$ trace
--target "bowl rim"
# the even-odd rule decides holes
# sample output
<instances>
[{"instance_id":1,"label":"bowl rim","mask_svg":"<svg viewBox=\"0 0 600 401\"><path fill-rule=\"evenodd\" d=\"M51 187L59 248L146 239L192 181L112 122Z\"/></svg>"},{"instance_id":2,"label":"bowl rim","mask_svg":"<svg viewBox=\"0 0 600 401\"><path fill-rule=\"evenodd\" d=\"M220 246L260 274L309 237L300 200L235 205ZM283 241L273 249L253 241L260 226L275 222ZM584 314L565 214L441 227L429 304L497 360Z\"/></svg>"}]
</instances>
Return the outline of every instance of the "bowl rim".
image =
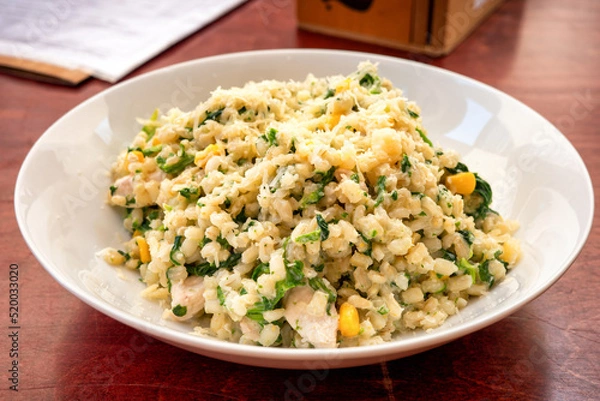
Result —
<instances>
[{"instance_id":1,"label":"bowl rim","mask_svg":"<svg viewBox=\"0 0 600 401\"><path fill-rule=\"evenodd\" d=\"M181 344L215 354L229 355L250 358L246 363L250 365L269 366L257 362L266 359L271 360L303 362L311 360L329 360L333 368L337 361L352 359L357 362L345 366L360 366L363 359L370 358L393 359L397 353L415 353L441 345L486 327L508 316L541 295L565 273L583 249L591 230L594 213L594 191L589 172L579 152L560 130L537 112L517 99L489 85L458 73L412 60L364 52L324 49L298 49L288 48L237 52L204 57L167 66L123 81L95 94L68 111L44 131L29 150L21 166L16 181L14 193L14 208L18 226L25 241L32 253L44 268L59 284L86 304L118 321L142 332L170 343ZM26 173L32 168L34 155L45 137L77 111L126 86L142 80L149 80L158 75L169 74L197 63L210 63L229 59L262 57L265 56L295 56L300 57L323 56L348 56L381 62L398 63L421 69L429 70L480 86L500 97L509 99L525 109L541 123L552 126L574 153L576 161L585 173L584 181L588 191L586 202L590 205L588 218L581 230L584 234L569 254L563 266L546 282L534 291L528 292L513 305L495 313L485 314L442 331L412 338L404 337L399 340L365 346L325 349L301 349L257 346L228 342L181 332L146 321L110 305L68 281L62 280L61 274L50 259L45 257L37 248L30 234L19 203L19 195L23 190Z\"/></svg>"}]
</instances>

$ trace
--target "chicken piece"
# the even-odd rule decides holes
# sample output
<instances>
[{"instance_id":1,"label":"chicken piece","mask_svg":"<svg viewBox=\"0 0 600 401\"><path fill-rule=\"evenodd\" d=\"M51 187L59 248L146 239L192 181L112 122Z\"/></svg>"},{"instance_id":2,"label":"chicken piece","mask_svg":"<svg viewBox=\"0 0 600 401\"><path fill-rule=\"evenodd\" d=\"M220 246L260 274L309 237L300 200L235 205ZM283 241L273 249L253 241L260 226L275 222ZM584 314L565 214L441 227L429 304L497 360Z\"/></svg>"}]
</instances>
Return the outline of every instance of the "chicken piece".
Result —
<instances>
[{"instance_id":1,"label":"chicken piece","mask_svg":"<svg viewBox=\"0 0 600 401\"><path fill-rule=\"evenodd\" d=\"M117 187L113 195L126 197L133 194L133 175L127 175L116 180L113 187Z\"/></svg>"},{"instance_id":2,"label":"chicken piece","mask_svg":"<svg viewBox=\"0 0 600 401\"><path fill-rule=\"evenodd\" d=\"M285 310L284 317L290 325L303 339L317 348L332 348L336 347L338 323L338 314L334 305L330 305L328 315L324 307L321 314L310 313L309 306L315 294L314 290L307 286L301 286L290 290L284 300L284 306Z\"/></svg>"},{"instance_id":3,"label":"chicken piece","mask_svg":"<svg viewBox=\"0 0 600 401\"><path fill-rule=\"evenodd\" d=\"M183 321L191 318L204 308L205 300L203 295L205 289L203 281L203 277L197 276L189 276L185 280L172 284L171 291L172 302L171 303L172 308L178 308L179 311L183 307L185 308L185 312L180 316L175 315L179 321Z\"/></svg>"}]
</instances>

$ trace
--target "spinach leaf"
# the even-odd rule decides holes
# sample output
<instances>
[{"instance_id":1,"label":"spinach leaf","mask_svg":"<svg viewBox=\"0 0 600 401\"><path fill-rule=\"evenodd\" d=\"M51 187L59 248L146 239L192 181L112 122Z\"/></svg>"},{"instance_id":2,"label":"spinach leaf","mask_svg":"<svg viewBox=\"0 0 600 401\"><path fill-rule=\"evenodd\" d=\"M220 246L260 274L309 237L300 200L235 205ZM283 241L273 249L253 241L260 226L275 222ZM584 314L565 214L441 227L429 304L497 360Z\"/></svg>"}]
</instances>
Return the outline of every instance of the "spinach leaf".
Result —
<instances>
[{"instance_id":1,"label":"spinach leaf","mask_svg":"<svg viewBox=\"0 0 600 401\"><path fill-rule=\"evenodd\" d=\"M415 112L410 109L407 109L408 112L411 117L415 119L418 118L419 118L419 114Z\"/></svg>"},{"instance_id":2,"label":"spinach leaf","mask_svg":"<svg viewBox=\"0 0 600 401\"><path fill-rule=\"evenodd\" d=\"M218 271L218 269L222 268L230 270L238 264L241 258L242 254L240 253L233 253L224 261L220 262L219 267L214 263L205 262L192 265L185 265L186 269L189 275L202 276L211 276Z\"/></svg>"},{"instance_id":3,"label":"spinach leaf","mask_svg":"<svg viewBox=\"0 0 600 401\"><path fill-rule=\"evenodd\" d=\"M182 306L178 304L174 307L173 307L172 311L175 316L182 317L187 313L187 308L186 306Z\"/></svg>"},{"instance_id":4,"label":"spinach leaf","mask_svg":"<svg viewBox=\"0 0 600 401\"><path fill-rule=\"evenodd\" d=\"M479 276L481 280L482 281L488 284L490 288L493 286L494 282L494 277L489 271L489 266L490 260L488 259L479 265Z\"/></svg>"},{"instance_id":5,"label":"spinach leaf","mask_svg":"<svg viewBox=\"0 0 600 401\"><path fill-rule=\"evenodd\" d=\"M316 217L317 223L319 227L320 231L320 240L323 241L327 240L329 236L329 231L328 224L322 216L322 215L318 214Z\"/></svg>"},{"instance_id":6,"label":"spinach leaf","mask_svg":"<svg viewBox=\"0 0 600 401\"><path fill-rule=\"evenodd\" d=\"M150 140L154 135L157 128L155 125L149 124L142 127L142 131L144 131L147 135L147 136L146 140ZM159 109L155 109L149 120L152 121L156 121L158 117L159 113Z\"/></svg>"},{"instance_id":7,"label":"spinach leaf","mask_svg":"<svg viewBox=\"0 0 600 401\"><path fill-rule=\"evenodd\" d=\"M334 178L335 167L332 167L326 172L317 171L312 178L313 182L318 184L317 190L314 191L303 196L300 202L301 208L305 208L307 205L314 204L318 203L325 195L324 190L325 186L331 182Z\"/></svg>"},{"instance_id":8,"label":"spinach leaf","mask_svg":"<svg viewBox=\"0 0 600 401\"><path fill-rule=\"evenodd\" d=\"M408 173L409 178L412 174L413 173L409 170L412 166L412 165L407 155L405 154L404 153L403 158L401 164L401 171L404 173Z\"/></svg>"},{"instance_id":9,"label":"spinach leaf","mask_svg":"<svg viewBox=\"0 0 600 401\"><path fill-rule=\"evenodd\" d=\"M185 236L179 235L175 237L173 246L172 247L170 253L170 259L173 264L177 266L182 265L174 258L177 253L180 252L180 248L184 237Z\"/></svg>"},{"instance_id":10,"label":"spinach leaf","mask_svg":"<svg viewBox=\"0 0 600 401\"><path fill-rule=\"evenodd\" d=\"M254 269L251 275L252 280L257 281L258 277L259 277L264 274L270 274L270 268L269 263L259 263Z\"/></svg>"},{"instance_id":11,"label":"spinach leaf","mask_svg":"<svg viewBox=\"0 0 600 401\"><path fill-rule=\"evenodd\" d=\"M457 232L463 237L469 246L473 245L474 241L474 236L472 232L467 230L458 230Z\"/></svg>"},{"instance_id":12,"label":"spinach leaf","mask_svg":"<svg viewBox=\"0 0 600 401\"><path fill-rule=\"evenodd\" d=\"M199 192L198 187L187 187L179 191L180 194L187 199L191 201L192 197L196 198L198 196Z\"/></svg>"},{"instance_id":13,"label":"spinach leaf","mask_svg":"<svg viewBox=\"0 0 600 401\"><path fill-rule=\"evenodd\" d=\"M218 120L225 108L226 107L222 107L212 112L206 111L206 116L204 120L200 123L198 127L203 126L208 121L212 120L218 122L220 121Z\"/></svg>"},{"instance_id":14,"label":"spinach leaf","mask_svg":"<svg viewBox=\"0 0 600 401\"><path fill-rule=\"evenodd\" d=\"M300 235L296 237L295 242L302 244L304 244L310 242L315 242L319 240L321 234L321 230L316 230L311 232Z\"/></svg>"},{"instance_id":15,"label":"spinach leaf","mask_svg":"<svg viewBox=\"0 0 600 401\"><path fill-rule=\"evenodd\" d=\"M193 154L187 154L183 145L179 145L181 146L181 154L177 162L169 165L166 164L166 159L159 156L156 160L158 165L161 170L168 174L176 175L182 172L188 165L193 163L195 158Z\"/></svg>"},{"instance_id":16,"label":"spinach leaf","mask_svg":"<svg viewBox=\"0 0 600 401\"><path fill-rule=\"evenodd\" d=\"M328 295L328 300L327 304L326 309L327 314L330 315L330 306L335 302L337 298L337 294L333 291L328 288L322 279L318 277L310 278L308 282L311 288L316 291L320 290L324 292Z\"/></svg>"},{"instance_id":17,"label":"spinach leaf","mask_svg":"<svg viewBox=\"0 0 600 401\"><path fill-rule=\"evenodd\" d=\"M270 146L278 146L277 135L278 131L274 128L270 128L267 132L267 133L262 135L261 138L266 141L269 145Z\"/></svg>"}]
</instances>

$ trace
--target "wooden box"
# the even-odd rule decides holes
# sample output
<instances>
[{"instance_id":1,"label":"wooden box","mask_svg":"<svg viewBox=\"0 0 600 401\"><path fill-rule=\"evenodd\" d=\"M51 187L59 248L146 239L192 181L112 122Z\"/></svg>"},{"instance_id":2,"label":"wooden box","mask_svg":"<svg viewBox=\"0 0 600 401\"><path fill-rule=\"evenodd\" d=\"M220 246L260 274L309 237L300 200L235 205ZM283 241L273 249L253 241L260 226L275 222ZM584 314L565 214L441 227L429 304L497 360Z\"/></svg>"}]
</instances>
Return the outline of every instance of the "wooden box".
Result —
<instances>
[{"instance_id":1,"label":"wooden box","mask_svg":"<svg viewBox=\"0 0 600 401\"><path fill-rule=\"evenodd\" d=\"M505 0L296 0L299 27L307 30L334 35L435 56L446 55L461 42L489 15Z\"/></svg>"}]
</instances>

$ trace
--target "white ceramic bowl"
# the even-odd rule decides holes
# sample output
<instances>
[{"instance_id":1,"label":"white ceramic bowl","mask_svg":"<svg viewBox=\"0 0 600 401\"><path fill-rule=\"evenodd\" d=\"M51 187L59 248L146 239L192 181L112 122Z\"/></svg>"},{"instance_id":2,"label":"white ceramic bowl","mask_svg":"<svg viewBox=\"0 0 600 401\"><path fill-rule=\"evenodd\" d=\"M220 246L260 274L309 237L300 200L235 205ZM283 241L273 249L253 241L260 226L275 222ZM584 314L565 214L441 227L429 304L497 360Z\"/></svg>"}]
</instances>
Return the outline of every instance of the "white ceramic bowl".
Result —
<instances>
[{"instance_id":1,"label":"white ceramic bowl","mask_svg":"<svg viewBox=\"0 0 600 401\"><path fill-rule=\"evenodd\" d=\"M414 62L372 54L323 50L276 50L232 54L196 60L162 69L119 84L91 98L69 112L48 129L33 147L24 162L16 183L15 206L18 224L29 247L48 272L64 287L87 304L123 323L170 344L207 356L252 365L283 368L320 369L361 365L408 356L448 342L489 325L509 315L544 292L564 273L582 248L590 230L593 213L593 191L589 175L578 153L563 135L543 117L510 96L464 76ZM158 106L164 111L174 106L189 110L206 98L214 88L241 85L250 80L275 79L303 79L310 71L317 76L351 73L362 59L379 63L380 75L388 78L421 106L424 123L432 139L443 146L459 151L471 170L478 172L491 183L494 193L493 207L506 217L519 220L522 226L517 236L521 241L524 255L521 262L489 295L475 300L440 328L428 333L420 331L399 337L395 341L375 346L327 350L266 348L229 343L189 334L190 326L161 320L161 309L157 304L141 298L139 294L144 287L135 273L126 271L122 277L95 254L107 246L118 246L127 235L122 226L120 213L105 204L105 194L109 185L108 170L119 151L128 145L140 127L134 118L148 115Z\"/></svg>"}]
</instances>

